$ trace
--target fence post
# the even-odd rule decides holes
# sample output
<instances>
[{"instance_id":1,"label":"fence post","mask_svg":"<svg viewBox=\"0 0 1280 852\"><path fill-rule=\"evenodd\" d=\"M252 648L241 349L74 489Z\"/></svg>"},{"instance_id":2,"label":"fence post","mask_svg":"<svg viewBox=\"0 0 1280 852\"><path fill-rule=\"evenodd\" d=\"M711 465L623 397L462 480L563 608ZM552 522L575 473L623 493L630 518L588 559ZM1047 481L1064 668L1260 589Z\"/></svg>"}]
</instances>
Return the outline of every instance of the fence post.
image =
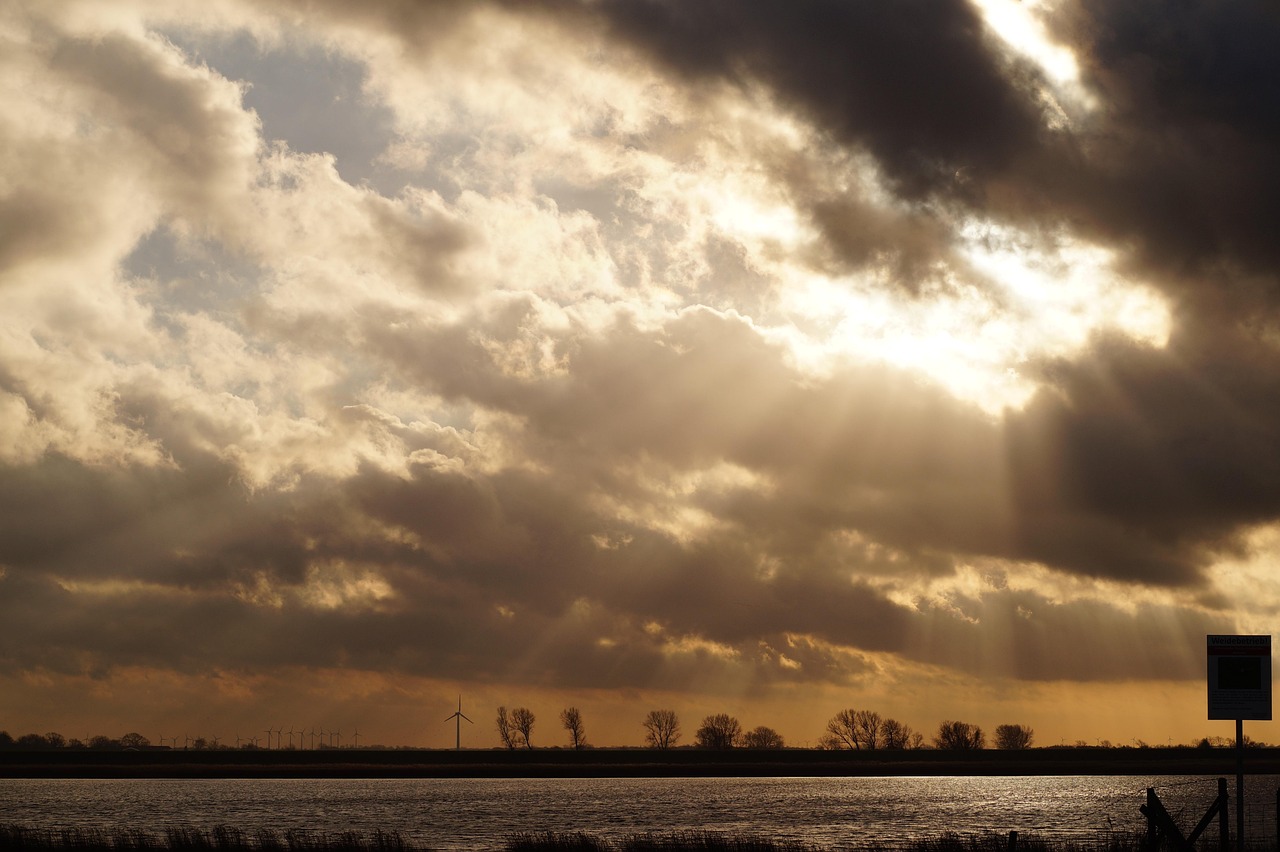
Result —
<instances>
[{"instance_id":1,"label":"fence post","mask_svg":"<svg viewBox=\"0 0 1280 852\"><path fill-rule=\"evenodd\" d=\"M1017 852L1017 848L1018 832L1015 830L1011 830L1008 835L1007 852Z\"/></svg>"}]
</instances>

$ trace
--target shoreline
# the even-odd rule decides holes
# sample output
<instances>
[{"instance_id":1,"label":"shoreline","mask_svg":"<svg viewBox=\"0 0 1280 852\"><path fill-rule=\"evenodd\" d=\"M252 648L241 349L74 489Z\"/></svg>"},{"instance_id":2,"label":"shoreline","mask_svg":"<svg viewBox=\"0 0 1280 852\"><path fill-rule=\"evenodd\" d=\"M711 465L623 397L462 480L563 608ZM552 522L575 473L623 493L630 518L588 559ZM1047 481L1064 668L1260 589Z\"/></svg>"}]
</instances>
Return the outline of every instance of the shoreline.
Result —
<instances>
[{"instance_id":1,"label":"shoreline","mask_svg":"<svg viewBox=\"0 0 1280 852\"><path fill-rule=\"evenodd\" d=\"M0 778L159 778L579 778L602 777L841 777L936 776L1163 775L1235 776L1237 755L1233 749L1048 747L1016 751L985 750L966 754L931 750L893 751L826 751L806 749L708 751L693 749L656 750L635 748L573 750L550 748L526 751L406 749L243 750L37 751L0 751ZM1280 748L1247 748L1243 767L1246 774L1280 774Z\"/></svg>"}]
</instances>

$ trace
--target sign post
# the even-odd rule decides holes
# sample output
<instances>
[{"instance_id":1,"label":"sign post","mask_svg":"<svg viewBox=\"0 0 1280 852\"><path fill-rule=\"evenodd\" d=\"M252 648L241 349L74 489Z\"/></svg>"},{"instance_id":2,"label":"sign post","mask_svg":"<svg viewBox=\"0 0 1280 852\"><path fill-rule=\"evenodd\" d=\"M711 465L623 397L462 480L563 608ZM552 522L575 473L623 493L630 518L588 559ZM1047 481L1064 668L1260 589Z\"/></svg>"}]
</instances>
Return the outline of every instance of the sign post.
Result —
<instances>
[{"instance_id":1,"label":"sign post","mask_svg":"<svg viewBox=\"0 0 1280 852\"><path fill-rule=\"evenodd\" d=\"M1271 635L1207 635L1208 719L1213 720L1236 720L1236 792L1237 850L1244 852L1244 782L1243 761L1244 753L1243 720L1270 720L1272 716Z\"/></svg>"}]
</instances>

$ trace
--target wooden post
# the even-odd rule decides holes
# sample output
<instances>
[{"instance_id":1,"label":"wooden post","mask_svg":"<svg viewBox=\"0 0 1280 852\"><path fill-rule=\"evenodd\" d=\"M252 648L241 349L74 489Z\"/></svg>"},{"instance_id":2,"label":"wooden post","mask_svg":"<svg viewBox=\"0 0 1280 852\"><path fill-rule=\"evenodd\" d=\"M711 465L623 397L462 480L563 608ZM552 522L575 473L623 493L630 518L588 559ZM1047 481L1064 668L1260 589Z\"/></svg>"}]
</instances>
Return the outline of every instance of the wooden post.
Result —
<instances>
[{"instance_id":1,"label":"wooden post","mask_svg":"<svg viewBox=\"0 0 1280 852\"><path fill-rule=\"evenodd\" d=\"M1017 852L1017 846L1018 832L1015 830L1011 830L1008 835L1007 852Z\"/></svg>"},{"instance_id":2,"label":"wooden post","mask_svg":"<svg viewBox=\"0 0 1280 852\"><path fill-rule=\"evenodd\" d=\"M1237 834L1236 840L1237 852L1244 852L1245 835L1244 828L1244 779L1243 758L1244 754L1243 719L1236 719L1236 749L1237 755L1236 794L1236 808Z\"/></svg>"},{"instance_id":3,"label":"wooden post","mask_svg":"<svg viewBox=\"0 0 1280 852\"><path fill-rule=\"evenodd\" d=\"M1226 778L1218 778L1218 797L1220 804L1218 811L1219 831L1219 845L1221 852L1228 852L1230 843L1227 784Z\"/></svg>"},{"instance_id":4,"label":"wooden post","mask_svg":"<svg viewBox=\"0 0 1280 852\"><path fill-rule=\"evenodd\" d=\"M1154 788L1148 787L1146 795L1146 805L1141 809L1147 820L1146 845L1146 852L1156 852L1159 840L1159 833L1155 815L1159 801Z\"/></svg>"}]
</instances>

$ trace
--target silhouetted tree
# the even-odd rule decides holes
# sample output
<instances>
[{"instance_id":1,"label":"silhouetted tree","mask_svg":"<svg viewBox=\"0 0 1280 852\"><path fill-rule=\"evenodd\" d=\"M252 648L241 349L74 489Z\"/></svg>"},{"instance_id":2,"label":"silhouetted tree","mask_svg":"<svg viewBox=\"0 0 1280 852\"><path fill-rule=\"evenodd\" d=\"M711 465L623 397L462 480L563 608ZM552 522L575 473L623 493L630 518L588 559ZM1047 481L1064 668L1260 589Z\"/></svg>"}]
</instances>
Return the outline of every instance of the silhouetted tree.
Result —
<instances>
[{"instance_id":1,"label":"silhouetted tree","mask_svg":"<svg viewBox=\"0 0 1280 852\"><path fill-rule=\"evenodd\" d=\"M1195 747L1200 748L1227 748L1235 746L1235 737L1210 736L1201 739L1195 743ZM1256 741L1247 734L1244 735L1244 747L1261 747L1266 745L1266 742ZM1084 746L1082 740L1078 745Z\"/></svg>"},{"instance_id":2,"label":"silhouetted tree","mask_svg":"<svg viewBox=\"0 0 1280 852\"><path fill-rule=\"evenodd\" d=\"M879 714L872 711L860 711L855 718L858 736L865 749L874 750L880 746L882 719Z\"/></svg>"},{"instance_id":3,"label":"silhouetted tree","mask_svg":"<svg viewBox=\"0 0 1280 852\"><path fill-rule=\"evenodd\" d=\"M659 749L667 749L675 745L680 737L679 721L676 713L671 710L652 710L648 714L642 724L646 731L646 743L651 747Z\"/></svg>"},{"instance_id":4,"label":"silhouetted tree","mask_svg":"<svg viewBox=\"0 0 1280 852\"><path fill-rule=\"evenodd\" d=\"M742 735L742 743L745 748L752 749L779 749L784 747L783 737L775 730L766 726L760 726Z\"/></svg>"},{"instance_id":5,"label":"silhouetted tree","mask_svg":"<svg viewBox=\"0 0 1280 852\"><path fill-rule=\"evenodd\" d=\"M737 719L726 714L716 714L705 717L695 736L695 743L699 748L720 749L729 749L737 745L741 737L741 725Z\"/></svg>"},{"instance_id":6,"label":"silhouetted tree","mask_svg":"<svg viewBox=\"0 0 1280 852\"><path fill-rule=\"evenodd\" d=\"M580 711L575 707L569 707L562 711L560 717L562 724L569 733L571 740L571 746L575 749L581 749L586 745L584 723Z\"/></svg>"},{"instance_id":7,"label":"silhouetted tree","mask_svg":"<svg viewBox=\"0 0 1280 852\"><path fill-rule=\"evenodd\" d=\"M22 735L17 739L15 744L17 748L26 750L43 749L49 748L49 744L46 738L40 734L31 733Z\"/></svg>"},{"instance_id":8,"label":"silhouetted tree","mask_svg":"<svg viewBox=\"0 0 1280 852\"><path fill-rule=\"evenodd\" d=\"M999 724L995 730L995 738L996 748L1007 750L1019 750L1031 748L1034 733L1032 728L1018 724Z\"/></svg>"},{"instance_id":9,"label":"silhouetted tree","mask_svg":"<svg viewBox=\"0 0 1280 852\"><path fill-rule=\"evenodd\" d=\"M120 743L122 747L129 748L145 748L151 745L150 741L147 737L135 732L130 732L120 738Z\"/></svg>"},{"instance_id":10,"label":"silhouetted tree","mask_svg":"<svg viewBox=\"0 0 1280 852\"><path fill-rule=\"evenodd\" d=\"M44 735L44 738L50 748L64 748L66 745L66 738L61 734L57 732L49 732Z\"/></svg>"},{"instance_id":11,"label":"silhouetted tree","mask_svg":"<svg viewBox=\"0 0 1280 852\"><path fill-rule=\"evenodd\" d=\"M885 720L875 711L850 709L840 710L827 724L827 730L820 742L821 747L834 750L843 749L859 749L874 750L881 746L886 736L885 725L889 720ZM900 728L906 727L894 722Z\"/></svg>"},{"instance_id":12,"label":"silhouetted tree","mask_svg":"<svg viewBox=\"0 0 1280 852\"><path fill-rule=\"evenodd\" d=\"M107 750L119 748L119 741L103 735L97 735L90 738L88 745L89 749Z\"/></svg>"},{"instance_id":13,"label":"silhouetted tree","mask_svg":"<svg viewBox=\"0 0 1280 852\"><path fill-rule=\"evenodd\" d=\"M859 748L854 721L854 714L858 711L847 709L838 712L827 724L827 728L820 741L820 747L830 750L855 749Z\"/></svg>"},{"instance_id":14,"label":"silhouetted tree","mask_svg":"<svg viewBox=\"0 0 1280 852\"><path fill-rule=\"evenodd\" d=\"M14 738L6 731L0 731L0 749L12 748L14 745Z\"/></svg>"},{"instance_id":15,"label":"silhouetted tree","mask_svg":"<svg viewBox=\"0 0 1280 852\"><path fill-rule=\"evenodd\" d=\"M886 749L899 749L918 748L923 740L923 736L913 731L911 727L892 718L885 718L881 725L881 737L882 747Z\"/></svg>"},{"instance_id":16,"label":"silhouetted tree","mask_svg":"<svg viewBox=\"0 0 1280 852\"><path fill-rule=\"evenodd\" d=\"M519 735L527 749L532 749L531 734L535 720L534 714L526 708L518 707L511 710L511 726Z\"/></svg>"},{"instance_id":17,"label":"silhouetted tree","mask_svg":"<svg viewBox=\"0 0 1280 852\"><path fill-rule=\"evenodd\" d=\"M948 720L941 723L938 733L933 740L937 748L947 750L977 750L985 748L985 737L980 727L968 723Z\"/></svg>"},{"instance_id":18,"label":"silhouetted tree","mask_svg":"<svg viewBox=\"0 0 1280 852\"><path fill-rule=\"evenodd\" d=\"M509 749L514 749L516 746L514 732L505 706L500 706L497 711L497 717L496 722L499 735L503 746Z\"/></svg>"}]
</instances>

